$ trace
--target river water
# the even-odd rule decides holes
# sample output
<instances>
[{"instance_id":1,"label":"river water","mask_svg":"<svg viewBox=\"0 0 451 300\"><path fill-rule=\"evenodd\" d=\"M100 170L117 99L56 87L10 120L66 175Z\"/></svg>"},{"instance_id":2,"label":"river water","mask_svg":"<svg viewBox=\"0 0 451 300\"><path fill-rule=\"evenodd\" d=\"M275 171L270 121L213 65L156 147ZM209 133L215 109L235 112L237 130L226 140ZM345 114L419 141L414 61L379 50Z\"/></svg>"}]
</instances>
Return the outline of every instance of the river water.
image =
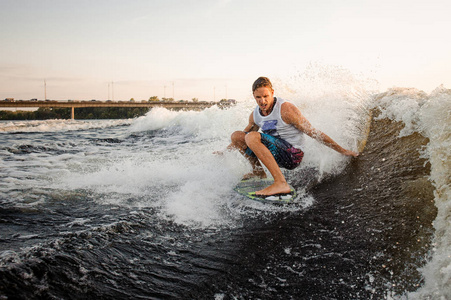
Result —
<instances>
[{"instance_id":1,"label":"river water","mask_svg":"<svg viewBox=\"0 0 451 300\"><path fill-rule=\"evenodd\" d=\"M319 93L280 88L281 96L296 103L314 126L325 132L345 147L354 149L367 144L358 159L348 159L310 139L306 141L304 162L300 168L285 173L298 192L297 204L286 207L278 207L242 199L232 190L250 167L238 153L228 152L221 157L211 153L226 147L231 132L243 128L255 102L250 98L229 109L210 108L200 112L176 112L158 108L139 118L128 120L60 120L0 122L0 299L394 299L451 299L451 219L450 191L451 91L441 86L429 94L413 89L391 89L381 94L346 88Z\"/></svg>"}]
</instances>

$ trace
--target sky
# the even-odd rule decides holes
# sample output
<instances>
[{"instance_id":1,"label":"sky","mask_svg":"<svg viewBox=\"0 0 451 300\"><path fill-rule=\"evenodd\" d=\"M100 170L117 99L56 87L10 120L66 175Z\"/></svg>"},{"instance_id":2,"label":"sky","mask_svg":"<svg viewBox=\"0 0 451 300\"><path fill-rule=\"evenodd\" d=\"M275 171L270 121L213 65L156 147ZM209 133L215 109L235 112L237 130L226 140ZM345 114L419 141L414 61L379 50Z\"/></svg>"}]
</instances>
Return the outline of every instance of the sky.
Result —
<instances>
[{"instance_id":1,"label":"sky","mask_svg":"<svg viewBox=\"0 0 451 300\"><path fill-rule=\"evenodd\" d=\"M33 98L59 100L108 100L146 100L152 96L189 100L193 98L209 101L231 98L240 100L252 97L251 84L260 75L283 80L304 72L312 63L318 67L337 66L359 76L374 79L381 91L394 87L412 87L429 92L441 85L451 89L451 40L449 33L451 22L449 0L289 0L157 0L0 0L0 98L29 99Z\"/></svg>"}]
</instances>

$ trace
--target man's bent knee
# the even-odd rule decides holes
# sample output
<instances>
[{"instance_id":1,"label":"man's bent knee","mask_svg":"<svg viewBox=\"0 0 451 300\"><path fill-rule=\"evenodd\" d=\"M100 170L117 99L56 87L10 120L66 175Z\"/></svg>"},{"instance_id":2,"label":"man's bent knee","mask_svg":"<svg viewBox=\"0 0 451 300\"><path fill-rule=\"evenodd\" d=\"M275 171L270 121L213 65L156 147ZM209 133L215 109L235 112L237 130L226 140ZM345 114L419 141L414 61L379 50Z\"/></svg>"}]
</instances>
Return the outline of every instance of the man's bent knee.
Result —
<instances>
[{"instance_id":1,"label":"man's bent knee","mask_svg":"<svg viewBox=\"0 0 451 300\"><path fill-rule=\"evenodd\" d=\"M245 133L242 131L236 131L232 133L231 137L231 141L234 142L239 142L243 143L245 138Z\"/></svg>"},{"instance_id":2,"label":"man's bent knee","mask_svg":"<svg viewBox=\"0 0 451 300\"><path fill-rule=\"evenodd\" d=\"M245 139L246 144L248 145L255 142L261 142L261 136L259 132L254 131L252 132L248 132L250 133L246 134Z\"/></svg>"},{"instance_id":3,"label":"man's bent knee","mask_svg":"<svg viewBox=\"0 0 451 300\"><path fill-rule=\"evenodd\" d=\"M231 140L233 147L244 150L247 146L245 140L246 133L242 131L235 131L231 136Z\"/></svg>"}]
</instances>

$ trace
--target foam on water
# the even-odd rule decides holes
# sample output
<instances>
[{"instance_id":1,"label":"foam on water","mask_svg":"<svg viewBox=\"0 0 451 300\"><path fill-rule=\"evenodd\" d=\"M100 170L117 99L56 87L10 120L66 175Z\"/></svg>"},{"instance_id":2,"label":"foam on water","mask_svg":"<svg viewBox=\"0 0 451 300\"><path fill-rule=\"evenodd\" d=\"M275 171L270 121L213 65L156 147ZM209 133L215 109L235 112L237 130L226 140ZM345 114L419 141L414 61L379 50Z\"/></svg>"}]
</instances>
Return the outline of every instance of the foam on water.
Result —
<instances>
[{"instance_id":1,"label":"foam on water","mask_svg":"<svg viewBox=\"0 0 451 300\"><path fill-rule=\"evenodd\" d=\"M451 294L451 228L450 224L451 212L451 90L440 86L429 95L416 89L392 89L378 96L381 113L380 118L387 117L394 120L403 122L406 126L399 134L403 136L418 132L429 138L429 142L423 150L423 154L429 161L431 165L431 173L429 179L435 187L435 204L438 210L437 217L434 222L435 234L434 240L435 244L430 262L422 270L425 282L424 286L417 291L408 295L414 299L447 299Z\"/></svg>"},{"instance_id":2,"label":"foam on water","mask_svg":"<svg viewBox=\"0 0 451 300\"><path fill-rule=\"evenodd\" d=\"M139 132L162 129L166 128L177 127L178 133L189 134L200 139L217 139L228 138L233 130L241 129L246 126L249 113L248 112L249 101L238 103L238 106L223 110L215 106L199 112L193 111L178 112L169 110L162 108L157 108L153 109L144 116L137 118L131 125L130 132Z\"/></svg>"},{"instance_id":3,"label":"foam on water","mask_svg":"<svg viewBox=\"0 0 451 300\"><path fill-rule=\"evenodd\" d=\"M127 125L131 123L131 119L127 119L123 120L56 120L34 121L0 121L0 132L5 132L9 133L14 132L49 132L60 131L83 130L99 128L105 128L115 126Z\"/></svg>"},{"instance_id":4,"label":"foam on water","mask_svg":"<svg viewBox=\"0 0 451 300\"><path fill-rule=\"evenodd\" d=\"M217 108L208 109L201 112L176 112L158 108L135 120L128 130L130 136L134 136L135 140L124 147L120 144L109 150L108 156L102 157L95 153L84 158L80 157L75 162L71 160L71 165L64 174L58 174L53 187L72 190L87 189L97 194L98 201L109 204L145 207L158 207L161 211L161 217L171 218L177 222L189 225L215 226L226 222L229 218L222 214L224 203L230 199L230 194L237 180L248 168L247 164L235 162L244 159L235 153L222 156L213 155L213 151L225 147L227 142L223 140L233 127L233 122L225 122L239 111L221 110ZM223 130L226 126L231 129Z\"/></svg>"}]
</instances>

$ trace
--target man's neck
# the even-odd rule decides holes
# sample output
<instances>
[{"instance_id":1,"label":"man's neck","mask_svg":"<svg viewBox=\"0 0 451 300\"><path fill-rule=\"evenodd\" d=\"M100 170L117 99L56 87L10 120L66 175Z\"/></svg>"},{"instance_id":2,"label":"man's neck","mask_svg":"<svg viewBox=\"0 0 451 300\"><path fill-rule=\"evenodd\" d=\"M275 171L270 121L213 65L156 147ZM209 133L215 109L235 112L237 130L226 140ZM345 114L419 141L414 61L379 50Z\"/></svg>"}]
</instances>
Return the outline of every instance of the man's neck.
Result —
<instances>
[{"instance_id":1,"label":"man's neck","mask_svg":"<svg viewBox=\"0 0 451 300\"><path fill-rule=\"evenodd\" d=\"M263 113L263 112L260 108L259 111L260 109L260 114L264 116L267 116L272 113L272 112L277 101L277 98L275 97L273 97L273 103L270 108L270 109L265 112L267 113Z\"/></svg>"}]
</instances>

